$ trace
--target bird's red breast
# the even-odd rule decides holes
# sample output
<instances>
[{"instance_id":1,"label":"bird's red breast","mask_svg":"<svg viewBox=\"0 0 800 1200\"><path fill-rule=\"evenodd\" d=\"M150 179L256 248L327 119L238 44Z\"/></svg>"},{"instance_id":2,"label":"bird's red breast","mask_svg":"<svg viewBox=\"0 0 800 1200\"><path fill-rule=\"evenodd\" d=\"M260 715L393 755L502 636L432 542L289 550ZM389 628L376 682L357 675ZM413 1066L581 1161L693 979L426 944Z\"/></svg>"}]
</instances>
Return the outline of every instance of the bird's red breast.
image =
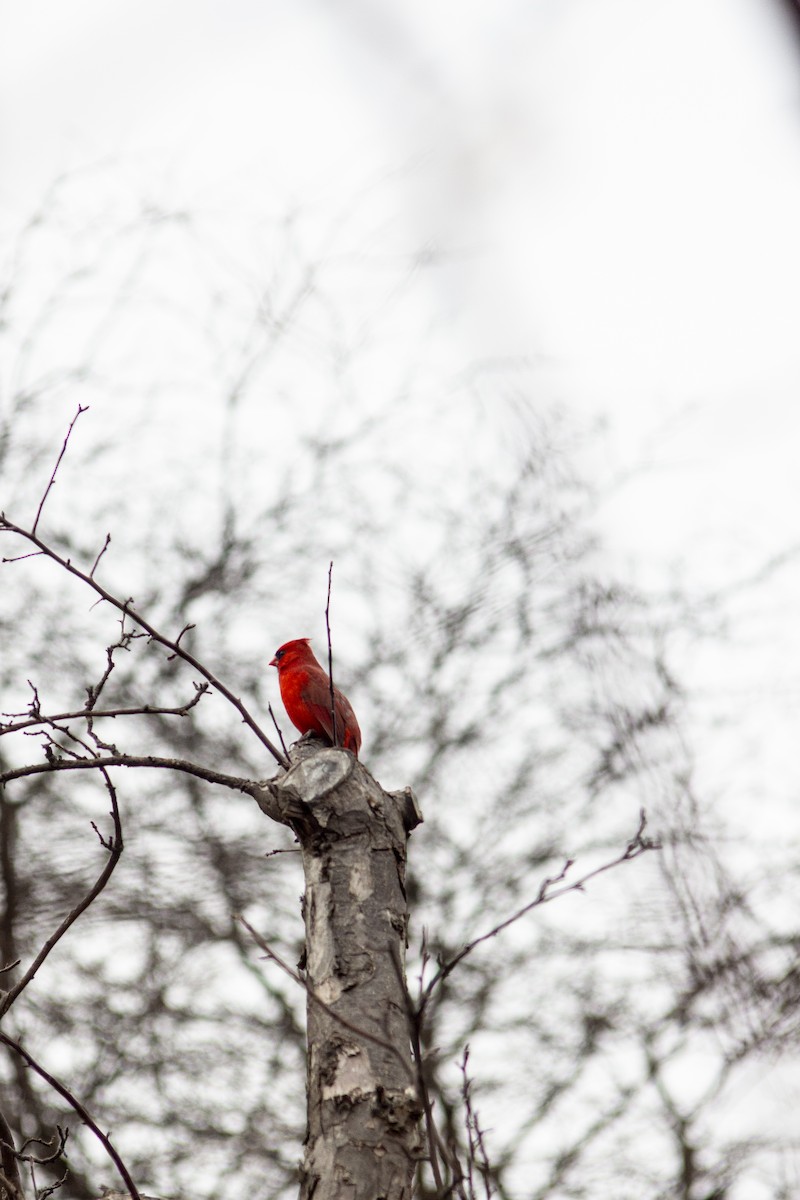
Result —
<instances>
[{"instance_id":1,"label":"bird's red breast","mask_svg":"<svg viewBox=\"0 0 800 1200\"><path fill-rule=\"evenodd\" d=\"M313 732L334 745L330 683L329 676L311 651L308 638L299 638L286 643L279 648L270 662L278 671L281 696L289 718L301 734ZM361 743L361 733L351 705L338 688L334 687L333 698L336 732L335 744L351 750L357 758Z\"/></svg>"}]
</instances>

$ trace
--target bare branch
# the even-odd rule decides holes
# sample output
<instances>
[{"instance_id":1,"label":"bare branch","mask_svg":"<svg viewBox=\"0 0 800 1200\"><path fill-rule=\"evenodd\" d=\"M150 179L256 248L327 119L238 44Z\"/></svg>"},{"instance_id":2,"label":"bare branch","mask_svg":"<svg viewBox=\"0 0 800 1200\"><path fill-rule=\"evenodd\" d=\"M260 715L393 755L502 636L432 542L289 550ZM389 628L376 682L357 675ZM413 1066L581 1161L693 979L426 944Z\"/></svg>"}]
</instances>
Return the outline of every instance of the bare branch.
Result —
<instances>
[{"instance_id":1,"label":"bare branch","mask_svg":"<svg viewBox=\"0 0 800 1200\"><path fill-rule=\"evenodd\" d=\"M574 864L573 860L567 860L558 876L546 878L541 885L537 897L488 931L469 942L459 953L442 965L423 991L419 1011L424 1010L433 992L455 968L458 964L484 942L494 937L536 908L571 892L583 890L587 883L598 876L648 851L660 849L659 843L643 836L646 825L646 814L642 808L637 832L620 855L590 871L574 882L554 889L554 885L564 880L568 871Z\"/></svg>"},{"instance_id":2,"label":"bare branch","mask_svg":"<svg viewBox=\"0 0 800 1200\"><path fill-rule=\"evenodd\" d=\"M48 762L11 769L0 774L0 786L19 778L64 770L102 769L117 766L176 770L216 784L253 795L259 786L252 781L245 778L231 776L188 761L153 756L115 755L86 759L54 759Z\"/></svg>"},{"instance_id":3,"label":"bare branch","mask_svg":"<svg viewBox=\"0 0 800 1200\"><path fill-rule=\"evenodd\" d=\"M116 793L105 768L100 768L111 803L111 812L114 828L113 834L105 840L94 827L104 848L109 852L109 857L103 870L93 886L68 914L57 928L45 942L31 965L15 986L8 990L0 1001L0 1020L4 1016L22 992L32 980L52 949L81 915L104 889L120 858L123 848L122 828Z\"/></svg>"},{"instance_id":4,"label":"bare branch","mask_svg":"<svg viewBox=\"0 0 800 1200\"><path fill-rule=\"evenodd\" d=\"M65 770L87 770L108 768L117 766L174 770L235 791L240 791L254 799L264 813L277 822L292 827L294 821L303 817L303 806L297 804L292 795L280 796L268 780L260 782L219 772L190 761L153 756L125 755L113 750L106 756L60 758L54 753L52 743L45 746L46 762L8 770L0 774L0 786L19 778Z\"/></svg>"},{"instance_id":5,"label":"bare branch","mask_svg":"<svg viewBox=\"0 0 800 1200\"><path fill-rule=\"evenodd\" d=\"M0 529L16 534L36 546L40 552L86 584L104 600L128 617L149 635L151 639L171 651L173 655L188 663L228 700L241 716L243 721L269 751L280 765L287 769L289 765L288 759L265 735L256 721L242 702L229 688L188 651L182 649L177 642L160 633L151 623L133 608L131 598L123 601L108 591L89 575L42 541L33 530L28 531L7 519L4 514L0 514Z\"/></svg>"},{"instance_id":6,"label":"bare branch","mask_svg":"<svg viewBox=\"0 0 800 1200\"><path fill-rule=\"evenodd\" d=\"M141 1200L140 1195L122 1159L108 1137L99 1127L86 1108L68 1088L53 1076L16 1041L0 1031L0 1041L11 1049L20 1057L64 1099L99 1140L116 1167L132 1200Z\"/></svg>"},{"instance_id":7,"label":"bare branch","mask_svg":"<svg viewBox=\"0 0 800 1200\"><path fill-rule=\"evenodd\" d=\"M32 528L32 534L36 534L37 528L45 502L56 480L56 475L67 448L71 433L78 419L82 413L88 410L88 406L82 406L79 404L75 415L70 424L55 465L49 481L40 501Z\"/></svg>"},{"instance_id":8,"label":"bare branch","mask_svg":"<svg viewBox=\"0 0 800 1200\"><path fill-rule=\"evenodd\" d=\"M88 706L84 709L47 716L41 715L6 725L0 724L0 736L44 724L48 725L71 720L109 718L128 716L153 715L184 716L197 705L201 698L209 692L209 683L195 684L196 692L194 697L184 705L175 707L165 707L154 705L147 705L101 710L96 710ZM16 716L17 714L4 713L3 716Z\"/></svg>"}]
</instances>

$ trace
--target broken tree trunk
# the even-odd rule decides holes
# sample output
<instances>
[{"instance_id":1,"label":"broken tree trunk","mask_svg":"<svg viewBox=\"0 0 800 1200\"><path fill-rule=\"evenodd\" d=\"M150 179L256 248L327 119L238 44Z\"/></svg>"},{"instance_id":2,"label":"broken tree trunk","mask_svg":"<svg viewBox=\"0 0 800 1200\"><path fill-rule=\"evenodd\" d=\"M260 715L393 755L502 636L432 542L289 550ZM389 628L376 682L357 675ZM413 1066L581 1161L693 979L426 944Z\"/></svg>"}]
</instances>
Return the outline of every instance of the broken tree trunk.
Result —
<instances>
[{"instance_id":1,"label":"broken tree trunk","mask_svg":"<svg viewBox=\"0 0 800 1200\"><path fill-rule=\"evenodd\" d=\"M261 806L272 815L291 823L301 843L305 875L304 912L306 935L308 1121L300 1198L310 1200L410 1200L415 1170L422 1152L421 1109L409 1039L405 976L407 909L404 883L408 832L422 820L410 791L388 795L350 752L322 747L317 739L305 739L291 750L292 769L273 780Z\"/></svg>"}]
</instances>

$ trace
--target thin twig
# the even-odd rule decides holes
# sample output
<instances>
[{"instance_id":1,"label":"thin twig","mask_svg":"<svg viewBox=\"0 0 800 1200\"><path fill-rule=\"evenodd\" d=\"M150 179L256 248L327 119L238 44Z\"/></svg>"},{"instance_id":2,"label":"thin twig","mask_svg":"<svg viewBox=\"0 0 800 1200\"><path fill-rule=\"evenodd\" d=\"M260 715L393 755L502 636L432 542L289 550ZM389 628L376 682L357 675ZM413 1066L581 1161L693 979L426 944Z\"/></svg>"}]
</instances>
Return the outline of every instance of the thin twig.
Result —
<instances>
[{"instance_id":1,"label":"thin twig","mask_svg":"<svg viewBox=\"0 0 800 1200\"><path fill-rule=\"evenodd\" d=\"M156 642L190 665L227 699L241 716L243 721L269 751L280 765L288 769L288 757L280 752L265 735L256 721L242 702L225 684L188 651L181 648L178 643L162 634L144 617L134 609L130 598L124 601L113 595L88 574L59 554L39 538L34 531L26 530L7 519L4 514L0 514L0 529L16 534L37 546L40 552L89 586L102 599L127 616Z\"/></svg>"},{"instance_id":2,"label":"thin twig","mask_svg":"<svg viewBox=\"0 0 800 1200\"><path fill-rule=\"evenodd\" d=\"M241 914L234 914L234 919L244 926L262 951L285 973L305 991L310 1000L320 1008L333 1020L356 1035L365 1039L386 1050L399 1059L403 1066L408 1070L408 1065L396 1046L347 1020L333 1009L314 992L309 983L283 960L255 930Z\"/></svg>"},{"instance_id":3,"label":"thin twig","mask_svg":"<svg viewBox=\"0 0 800 1200\"><path fill-rule=\"evenodd\" d=\"M475 1152L475 1146L472 1133L472 1111L470 1091L470 1082L467 1072L467 1067L469 1055L469 1046L465 1045L459 1069L462 1075L462 1086L461 1091L465 1112L465 1123L467 1135L467 1183L470 1200L476 1200L474 1184Z\"/></svg>"},{"instance_id":4,"label":"thin twig","mask_svg":"<svg viewBox=\"0 0 800 1200\"><path fill-rule=\"evenodd\" d=\"M86 1108L66 1086L53 1076L16 1041L0 1031L0 1041L16 1053L67 1102L99 1140L116 1167L132 1200L141 1200L140 1195L122 1159L108 1137L99 1127Z\"/></svg>"},{"instance_id":5,"label":"thin twig","mask_svg":"<svg viewBox=\"0 0 800 1200\"><path fill-rule=\"evenodd\" d=\"M176 646L179 646L184 635L197 627L194 623L187 623L180 632L175 641ZM177 655L173 654L168 657L168 661L173 661L176 656Z\"/></svg>"},{"instance_id":6,"label":"thin twig","mask_svg":"<svg viewBox=\"0 0 800 1200\"><path fill-rule=\"evenodd\" d=\"M27 1138L15 1155L21 1161L33 1163L37 1165L46 1165L55 1161L63 1155L69 1135L69 1129L56 1124L56 1132L50 1140L46 1142L39 1138ZM25 1154L26 1149L35 1144L41 1145L52 1152L46 1156Z\"/></svg>"},{"instance_id":7,"label":"thin twig","mask_svg":"<svg viewBox=\"0 0 800 1200\"><path fill-rule=\"evenodd\" d=\"M434 1121L432 1100L425 1076L421 1038L421 1010L416 1010L412 1002L410 1005L409 1033L414 1061L416 1065L417 1085L422 1102L428 1143L429 1157L437 1194L441 1194L444 1186L437 1147L438 1141L438 1133Z\"/></svg>"},{"instance_id":8,"label":"thin twig","mask_svg":"<svg viewBox=\"0 0 800 1200\"><path fill-rule=\"evenodd\" d=\"M330 699L332 730L332 746L338 745L336 724L335 695L333 677L331 632L330 627L330 609L332 578L333 561L329 563L327 592L327 599L325 613L328 653Z\"/></svg>"},{"instance_id":9,"label":"thin twig","mask_svg":"<svg viewBox=\"0 0 800 1200\"><path fill-rule=\"evenodd\" d=\"M111 536L110 532L106 534L106 538L103 546L99 552L89 573L89 577L93 578L98 565L109 546L111 541Z\"/></svg>"},{"instance_id":10,"label":"thin twig","mask_svg":"<svg viewBox=\"0 0 800 1200\"><path fill-rule=\"evenodd\" d=\"M113 834L106 839L98 833L102 845L109 853L108 859L101 873L93 886L81 900L72 909L52 934L45 942L31 965L15 986L9 989L0 1001L0 1020L31 981L54 947L85 910L89 907L105 887L119 860L123 849L122 829L116 793L105 768L100 768L111 803L111 815L114 827Z\"/></svg>"},{"instance_id":11,"label":"thin twig","mask_svg":"<svg viewBox=\"0 0 800 1200\"><path fill-rule=\"evenodd\" d=\"M70 436L75 424L82 413L88 410L88 406L82 406L78 404L77 411L70 424L48 484L40 501L34 522L33 521L32 532L35 535L41 514L48 495L55 483L56 475L67 448Z\"/></svg>"},{"instance_id":12,"label":"thin twig","mask_svg":"<svg viewBox=\"0 0 800 1200\"><path fill-rule=\"evenodd\" d=\"M279 726L272 707L271 703L268 703L268 711L279 738L283 750L288 760L288 752L280 726Z\"/></svg>"},{"instance_id":13,"label":"thin twig","mask_svg":"<svg viewBox=\"0 0 800 1200\"><path fill-rule=\"evenodd\" d=\"M27 682L33 693L33 698L29 704L29 711L33 717L39 717L41 714L41 707L39 695L37 688L29 678Z\"/></svg>"},{"instance_id":14,"label":"thin twig","mask_svg":"<svg viewBox=\"0 0 800 1200\"><path fill-rule=\"evenodd\" d=\"M66 755L73 758L78 758L82 757L78 751L57 741L49 731L51 729L58 734L72 742L93 757L94 751L83 739L72 733L68 726L63 726L48 723L48 727L35 734L31 732L26 733L27 737L40 736L44 738L44 743L45 754L49 761L52 756Z\"/></svg>"},{"instance_id":15,"label":"thin twig","mask_svg":"<svg viewBox=\"0 0 800 1200\"><path fill-rule=\"evenodd\" d=\"M36 1189L37 1200L45 1200L59 1190L66 1182L69 1177L69 1168L66 1168L63 1174L51 1185L41 1190ZM32 1164L31 1169L34 1185L36 1188L34 1169Z\"/></svg>"},{"instance_id":16,"label":"thin twig","mask_svg":"<svg viewBox=\"0 0 800 1200\"><path fill-rule=\"evenodd\" d=\"M536 908L571 892L583 890L586 884L598 876L648 851L660 849L659 843L643 836L646 825L646 813L642 808L637 832L620 855L590 871L574 882L553 890L554 886L563 880L574 862L568 859L559 874L544 880L536 897L520 909L485 933L472 940L450 960L441 965L437 973L424 989L420 1004L420 1011L424 1010L433 992L455 968L465 958L484 942L496 936Z\"/></svg>"},{"instance_id":17,"label":"thin twig","mask_svg":"<svg viewBox=\"0 0 800 1200\"><path fill-rule=\"evenodd\" d=\"M491 1200L492 1191L491 1184L491 1171L486 1150L483 1131L480 1126L478 1116L472 1104L472 1082L467 1071L471 1047L467 1044L464 1048L462 1059L459 1068L462 1074L462 1096L465 1108L468 1143L468 1183L471 1200L476 1200L474 1182L474 1169L477 1168L483 1178L486 1200Z\"/></svg>"},{"instance_id":18,"label":"thin twig","mask_svg":"<svg viewBox=\"0 0 800 1200\"><path fill-rule=\"evenodd\" d=\"M118 649L129 651L132 642L146 635L125 629L125 613L119 620L120 628L120 636L117 642L106 648L106 666L100 679L97 683L86 688L87 696L87 709L94 709L115 667L114 653ZM91 720L89 726L91 731Z\"/></svg>"},{"instance_id":19,"label":"thin twig","mask_svg":"<svg viewBox=\"0 0 800 1200\"><path fill-rule=\"evenodd\" d=\"M35 557L42 556L44 552L39 550L11 557L3 557L1 561L4 563L13 563Z\"/></svg>"},{"instance_id":20,"label":"thin twig","mask_svg":"<svg viewBox=\"0 0 800 1200\"><path fill-rule=\"evenodd\" d=\"M412 1000L408 988L404 970L395 943L389 942L389 949L391 962L403 994L405 1003L409 1037L415 1069L415 1080L423 1110L428 1146L428 1155L438 1196L443 1194L444 1185L437 1148L438 1136L433 1113L433 1105L425 1076L422 1047L423 1005L416 1006Z\"/></svg>"}]
</instances>

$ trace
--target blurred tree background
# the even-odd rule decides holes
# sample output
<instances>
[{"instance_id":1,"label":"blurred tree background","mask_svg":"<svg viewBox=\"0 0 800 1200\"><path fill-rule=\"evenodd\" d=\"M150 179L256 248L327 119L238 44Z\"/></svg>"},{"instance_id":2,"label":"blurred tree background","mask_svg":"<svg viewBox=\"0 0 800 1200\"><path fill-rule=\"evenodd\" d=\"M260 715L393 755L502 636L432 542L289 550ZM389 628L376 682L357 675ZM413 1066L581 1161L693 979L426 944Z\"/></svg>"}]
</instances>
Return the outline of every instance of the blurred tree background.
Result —
<instances>
[{"instance_id":1,"label":"blurred tree background","mask_svg":"<svg viewBox=\"0 0 800 1200\"><path fill-rule=\"evenodd\" d=\"M481 947L450 976L431 1007L426 1035L434 1093L443 1134L465 1146L464 1049L489 1163L488 1189L500 1197L789 1197L799 1181L795 1139L765 1100L765 1076L793 1060L797 1031L797 936L786 906L765 904L748 849L726 823L723 778L715 795L695 788L690 707L672 663L710 631L723 609L675 594L646 595L609 570L591 520L599 499L572 465L587 434L537 397L528 373L513 362L460 362L445 333L429 333L417 279L425 258L380 265L352 248L346 221L317 238L301 212L224 236L190 213L158 211L104 194L110 176L98 170L91 215L64 178L16 240L3 283L2 506L12 519L31 521L77 402L87 404L44 512L41 532L87 568L112 534L97 577L175 634L192 621L185 643L263 717L278 688L266 662L286 637L312 635L322 649L327 562L334 560L333 631L338 679L358 708L367 765L386 788L413 785L427 819L411 840L411 992L426 956L446 957L527 902L572 857L581 872L615 856L635 832L641 807L663 848L532 914ZM54 952L3 1025L70 1085L113 1135L140 1186L159 1195L293 1196L304 1121L304 995L252 946L233 915L240 912L291 962L302 951L301 868L288 831L268 824L252 803L188 777L118 771L127 849L109 887ZM55 774L8 784L0 808L3 964L28 960L97 874L107 796L98 779ZM35 687L45 713L79 709L120 635L119 618L42 558L4 564L1 598L3 713L25 713ZM220 696L209 695L186 716L119 719L102 733L128 752L184 756L233 774L264 778L274 766ZM93 1198L111 1167L50 1090L11 1056L2 1057L4 1112L20 1137L49 1137L56 1123L72 1125L65 1196ZM104 705L183 704L193 696L191 671L142 637L116 652ZM41 736L30 730L0 740L4 769L41 757Z\"/></svg>"},{"instance_id":2,"label":"blurred tree background","mask_svg":"<svg viewBox=\"0 0 800 1200\"><path fill-rule=\"evenodd\" d=\"M797 785L796 282L799 273L796 4L742 0L471 5L256 3L109 6L44 2L8 11L0 44L0 511L30 524L77 406L86 405L45 507L39 532L88 570L111 535L97 578L183 640L268 725L267 704L281 712L271 654L287 638L310 635L322 653L328 564L332 560L335 675L359 714L365 763L387 790L412 785L426 817L411 839L409 983L534 898L570 858L576 876L616 857L636 831L642 807L660 847L489 938L447 978L428 1011L426 1059L442 1134L469 1156L463 1055L488 1159L486 1190L504 1199L782 1200L799 1194L798 1069ZM245 937L238 911L291 963L302 951L301 870L293 841L247 799L186 776L116 770L127 847L107 889L57 947L2 1024L93 1110L148 1193L205 1200L292 1197L304 1130L304 994ZM41 557L1 565L0 721L10 725L37 697L46 714L80 709L114 654L104 704L182 706L194 697L192 674ZM0 968L27 964L106 862L91 822L107 833L109 798L100 778L79 772L14 780L0 794ZM127 752L187 757L234 775L266 778L275 766L222 697L208 694L186 715L109 719L100 732ZM67 1198L87 1200L115 1179L100 1146L20 1059L1 1054L2 1108L17 1138L48 1136L69 1123ZM0 731L0 771L45 758L41 730ZM42 1189L62 1175L60 1162L36 1176ZM4 558L27 551L4 535Z\"/></svg>"}]
</instances>

